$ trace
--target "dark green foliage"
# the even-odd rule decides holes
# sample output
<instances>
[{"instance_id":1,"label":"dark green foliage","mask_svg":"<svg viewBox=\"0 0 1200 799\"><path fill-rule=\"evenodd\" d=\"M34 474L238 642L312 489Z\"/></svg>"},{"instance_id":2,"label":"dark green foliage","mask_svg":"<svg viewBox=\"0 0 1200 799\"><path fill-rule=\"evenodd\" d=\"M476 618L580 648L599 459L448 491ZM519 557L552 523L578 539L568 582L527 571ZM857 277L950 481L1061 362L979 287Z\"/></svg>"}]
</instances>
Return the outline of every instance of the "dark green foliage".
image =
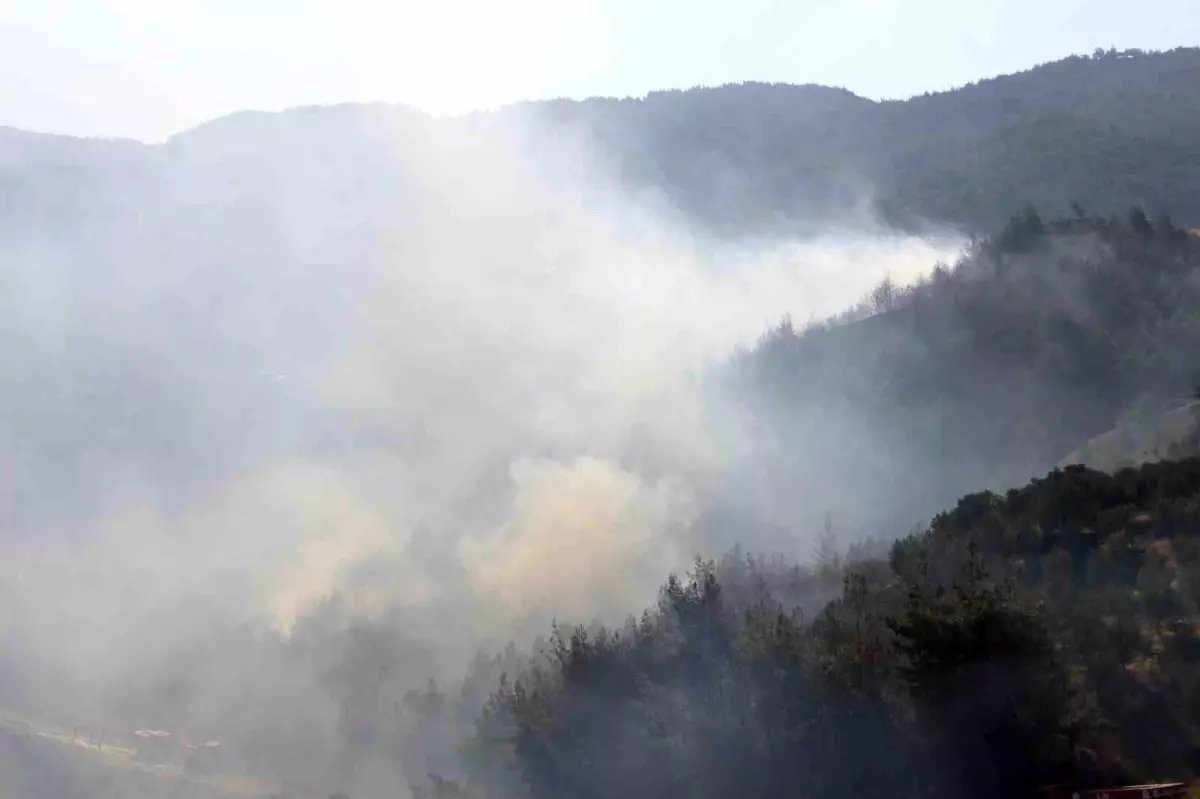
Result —
<instances>
[{"instance_id":1,"label":"dark green foliage","mask_svg":"<svg viewBox=\"0 0 1200 799\"><path fill-rule=\"evenodd\" d=\"M971 581L942 596L913 588L905 612L889 622L899 641L903 677L912 700L928 754L941 764L942 774L973 795L1002 797L1028 795L1036 788L1070 775L1078 779L1072 755L1071 700L1065 668L1058 662L1047 626L1038 608L1021 606L1009 593Z\"/></svg>"},{"instance_id":2,"label":"dark green foliage","mask_svg":"<svg viewBox=\"0 0 1200 799\"><path fill-rule=\"evenodd\" d=\"M657 607L618 632L555 629L548 647L514 681L503 680L463 751L470 778L463 783L433 783L422 795L463 795L620 797L693 796L1030 796L1043 785L1103 786L1141 780L1195 778L1200 747L1200 616L1194 591L1200 563L1200 458L1104 474L1073 466L1001 496L987 492L966 496L922 533L898 540L887 563L872 559L843 568L839 595L810 619L778 596L780 586L823 581L822 569L790 567L734 553L717 564L700 562L687 580L668 579Z\"/></svg>"},{"instance_id":3,"label":"dark green foliage","mask_svg":"<svg viewBox=\"0 0 1200 799\"><path fill-rule=\"evenodd\" d=\"M1045 227L1035 208L1028 204L1018 216L1013 217L1005 227L998 240L997 245L1000 250L1012 253L1033 251L1040 243L1040 239L1045 231Z\"/></svg>"}]
</instances>

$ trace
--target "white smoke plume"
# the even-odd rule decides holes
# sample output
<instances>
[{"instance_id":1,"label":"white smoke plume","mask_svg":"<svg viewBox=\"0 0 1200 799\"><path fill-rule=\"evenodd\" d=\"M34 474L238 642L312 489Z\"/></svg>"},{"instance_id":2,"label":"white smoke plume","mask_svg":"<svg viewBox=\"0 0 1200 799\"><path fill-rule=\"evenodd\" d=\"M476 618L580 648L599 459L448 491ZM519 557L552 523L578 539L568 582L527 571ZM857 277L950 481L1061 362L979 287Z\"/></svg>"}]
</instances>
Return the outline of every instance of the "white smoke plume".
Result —
<instances>
[{"instance_id":1,"label":"white smoke plume","mask_svg":"<svg viewBox=\"0 0 1200 799\"><path fill-rule=\"evenodd\" d=\"M620 185L586 140L500 116L438 122L384 108L337 108L229 118L148 150L137 166L98 172L86 187L89 205L5 234L0 273L4 284L2 408L8 517L0 537L0 594L18 613L0 626L13 677L0 685L0 704L53 705L58 713L102 713L107 698L136 694L219 632L248 624L288 634L336 598L348 618L400 612L408 633L435 654L400 663L406 682L419 685L431 663L457 663L481 640L503 640L528 618L620 616L644 607L667 572L686 565L699 545L691 524L721 486L726 459L697 386L705 368L786 315L801 319L829 316L857 300L886 275L907 283L954 253L955 245L902 237L862 220L808 239L730 242L699 235L655 196ZM189 660L195 718L241 693L235 666ZM326 718L328 697L312 705L313 718Z\"/></svg>"}]
</instances>

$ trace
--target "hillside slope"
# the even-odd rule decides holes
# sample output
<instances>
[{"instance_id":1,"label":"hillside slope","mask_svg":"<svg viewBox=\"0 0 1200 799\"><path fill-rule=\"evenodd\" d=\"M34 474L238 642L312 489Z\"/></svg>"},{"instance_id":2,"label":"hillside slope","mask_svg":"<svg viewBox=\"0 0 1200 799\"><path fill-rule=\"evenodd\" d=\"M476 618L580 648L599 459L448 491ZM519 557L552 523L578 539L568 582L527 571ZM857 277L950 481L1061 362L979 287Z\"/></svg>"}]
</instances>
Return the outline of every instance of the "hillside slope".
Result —
<instances>
[{"instance_id":1,"label":"hillside slope","mask_svg":"<svg viewBox=\"0 0 1200 799\"><path fill-rule=\"evenodd\" d=\"M1200 402L1192 401L1162 412L1133 412L1122 417L1117 427L1087 441L1061 461L1059 466L1082 465L1101 471L1110 472L1161 460L1196 454L1197 438L1200 434Z\"/></svg>"},{"instance_id":2,"label":"hillside slope","mask_svg":"<svg viewBox=\"0 0 1200 799\"><path fill-rule=\"evenodd\" d=\"M844 214L868 200L895 222L915 227L925 221L958 225L973 231L991 231L1028 201L1057 214L1076 201L1095 214L1124 213L1131 202L1200 225L1200 49L1181 49L1158 54L1108 52L1079 56L940 93L894 102L874 102L827 87L752 84L653 93L640 100L594 100L529 107L584 125L608 145L634 176L663 187L675 201L712 225L730 229Z\"/></svg>"},{"instance_id":3,"label":"hillside slope","mask_svg":"<svg viewBox=\"0 0 1200 799\"><path fill-rule=\"evenodd\" d=\"M1079 467L1056 471L1003 494L968 494L919 533L899 539L887 558L801 566L732 553L715 563L699 562L689 577L667 579L657 604L619 628L554 628L548 642L476 712L477 724L458 723L467 745L458 749L463 774L455 784L434 779L426 797L660 796L670 786L686 795L768 797L790 795L799 784L816 797L1034 797L1050 784L1071 790L1196 779L1200 736L1200 458L1103 474ZM421 696L426 724L452 724L471 702L432 687ZM796 599L840 580L841 594L815 613L803 611ZM438 746L420 741L418 754L431 759ZM425 774L414 768L418 789L428 784Z\"/></svg>"},{"instance_id":4,"label":"hillside slope","mask_svg":"<svg viewBox=\"0 0 1200 799\"><path fill-rule=\"evenodd\" d=\"M1051 213L1065 212L1073 202L1098 215L1123 214L1131 203L1171 215L1186 226L1200 227L1200 48L1183 48L1164 53L1108 52L1078 56L952 90L899 101L874 102L838 88L757 83L654 92L643 98L523 103L465 120L525 120L541 133L584 130L628 179L659 191L705 226L724 233L764 232L842 218L870 209L901 226L952 225L971 232L990 232L1028 201ZM10 218L63 213L96 202L97 181L117 167L125 180L147 169L176 169L182 161L252 166L251 157L285 165L333 157L384 147L410 161L421 158L421 140L441 137L464 121L436 121L409 108L376 104L297 109L280 114L243 113L200 126L157 147L0 131L0 190Z\"/></svg>"},{"instance_id":5,"label":"hillside slope","mask_svg":"<svg viewBox=\"0 0 1200 799\"><path fill-rule=\"evenodd\" d=\"M797 330L785 322L731 367L728 389L749 403L762 426L738 435L762 435L755 463L746 463L745 494L763 490L771 499L759 504L773 513L817 507L845 515L877 533L915 522L966 492L983 487L1005 490L1060 463L1083 443L1114 428L1131 409L1176 406L1200 373L1200 298L1195 277L1200 266L1200 239L1165 223L1157 229L1138 212L1125 224L1098 218L1068 218L1045 224L1033 211L1013 219L1004 232L984 241L952 268L938 270L926 284L880 296L865 319Z\"/></svg>"}]
</instances>

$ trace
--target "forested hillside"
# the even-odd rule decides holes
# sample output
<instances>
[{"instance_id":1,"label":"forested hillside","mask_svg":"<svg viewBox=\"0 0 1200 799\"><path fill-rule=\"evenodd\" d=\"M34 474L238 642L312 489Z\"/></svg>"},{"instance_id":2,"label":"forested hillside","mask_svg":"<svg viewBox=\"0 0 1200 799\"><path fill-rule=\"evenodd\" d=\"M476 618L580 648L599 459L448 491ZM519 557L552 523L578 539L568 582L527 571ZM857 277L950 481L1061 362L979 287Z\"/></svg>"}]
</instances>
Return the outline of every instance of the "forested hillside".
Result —
<instances>
[{"instance_id":1,"label":"forested hillside","mask_svg":"<svg viewBox=\"0 0 1200 799\"><path fill-rule=\"evenodd\" d=\"M1200 697L1200 460L1185 460L1107 475L1074 466L1003 494L973 494L934 519L926 532L898 540L887 559L793 568L733 552L716 564L699 562L692 576L667 581L658 605L620 629L559 630L528 665L507 677L481 713L455 773L435 770L416 787L433 795L578 796L783 796L802 788L813 796L1029 796L1045 785L1098 786L1198 777ZM472 696L457 701L432 687L409 704L431 724L454 727ZM816 613L803 613L795 599L841 578L840 596Z\"/></svg>"},{"instance_id":2,"label":"forested hillside","mask_svg":"<svg viewBox=\"0 0 1200 799\"><path fill-rule=\"evenodd\" d=\"M654 93L641 100L590 100L531 107L582 125L597 135L632 175L664 190L677 203L719 229L759 229L820 218L838 218L863 205L872 206L894 223L918 227L926 223L954 224L972 232L991 231L1028 201L1053 214L1065 212L1074 201L1099 214L1124 213L1129 203L1143 204L1151 213L1166 211L1191 227L1200 225L1200 49L1182 49L1164 53L1099 51L941 93L901 101L873 102L830 87L757 84Z\"/></svg>"},{"instance_id":3,"label":"forested hillside","mask_svg":"<svg viewBox=\"0 0 1200 799\"><path fill-rule=\"evenodd\" d=\"M973 489L1016 485L1053 467L1085 441L1116 426L1119 419L1181 407L1193 393L1200 370L1200 241L1163 218L1152 223L1139 208L1119 219L1079 214L1045 223L1031 207L1012 218L1000 234L979 242L957 264L939 267L928 280L904 289L885 282L843 319L799 328L786 321L731 364L725 378L730 391L751 405L756 423L738 434L763 436L761 472L774 480L773 509L817 504L827 510L841 509L876 531L899 523L915 523Z\"/></svg>"},{"instance_id":4,"label":"forested hillside","mask_svg":"<svg viewBox=\"0 0 1200 799\"><path fill-rule=\"evenodd\" d=\"M893 224L915 229L951 224L969 233L991 232L1029 201L1054 216L1081 202L1091 213L1124 213L1130 203L1170 214L1185 228L1200 225L1200 49L1184 48L1162 53L1097 51L944 92L879 103L833 87L752 83L650 93L646 98L535 102L478 116L531 119L539 130L560 127L592 136L597 150L635 183L659 192L706 227L724 234L777 233L875 212ZM423 137L440 135L460 122L436 121L404 107L372 105L297 110L283 114L239 114L183 133L159 147L44 136L9 130L0 135L0 184L9 214L26 215L32 203L43 212L64 214L112 196L103 192L106 181L144 178L183 159L212 163L234 153L253 173L275 158L341 160L345 153L379 148L383 141L415 160L421 157Z\"/></svg>"}]
</instances>

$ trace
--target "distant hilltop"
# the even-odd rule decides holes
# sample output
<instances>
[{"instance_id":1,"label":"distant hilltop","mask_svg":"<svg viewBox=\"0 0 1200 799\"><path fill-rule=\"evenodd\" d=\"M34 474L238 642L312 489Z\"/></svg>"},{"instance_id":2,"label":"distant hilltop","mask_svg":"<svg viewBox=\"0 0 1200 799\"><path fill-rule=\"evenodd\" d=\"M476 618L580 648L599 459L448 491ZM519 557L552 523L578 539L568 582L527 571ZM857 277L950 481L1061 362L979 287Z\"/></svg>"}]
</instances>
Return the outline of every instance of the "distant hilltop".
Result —
<instances>
[{"instance_id":1,"label":"distant hilltop","mask_svg":"<svg viewBox=\"0 0 1200 799\"><path fill-rule=\"evenodd\" d=\"M653 92L643 98L534 101L456 119L437 120L407 106L360 104L302 108L280 113L244 112L209 122L155 147L128 141L85 140L0 129L0 190L12 193L35 170L71 184L86 182L86 175L63 173L63 168L128 172L152 164L169 169L173 162L251 157L275 161L387 146L403 151L451 126L520 119L549 131L562 127L585 131L627 180L652 186L697 221L722 233L791 230L803 222L842 219L866 204L883 220L907 229L944 225L971 233L992 232L1027 202L1053 216L1081 203L1090 214L1124 214L1133 202L1152 214L1165 213L1187 228L1200 229L1200 48L1181 48L1165 52L1105 51L1076 56L947 91L896 101L873 101L842 89L812 85L753 83Z\"/></svg>"}]
</instances>

